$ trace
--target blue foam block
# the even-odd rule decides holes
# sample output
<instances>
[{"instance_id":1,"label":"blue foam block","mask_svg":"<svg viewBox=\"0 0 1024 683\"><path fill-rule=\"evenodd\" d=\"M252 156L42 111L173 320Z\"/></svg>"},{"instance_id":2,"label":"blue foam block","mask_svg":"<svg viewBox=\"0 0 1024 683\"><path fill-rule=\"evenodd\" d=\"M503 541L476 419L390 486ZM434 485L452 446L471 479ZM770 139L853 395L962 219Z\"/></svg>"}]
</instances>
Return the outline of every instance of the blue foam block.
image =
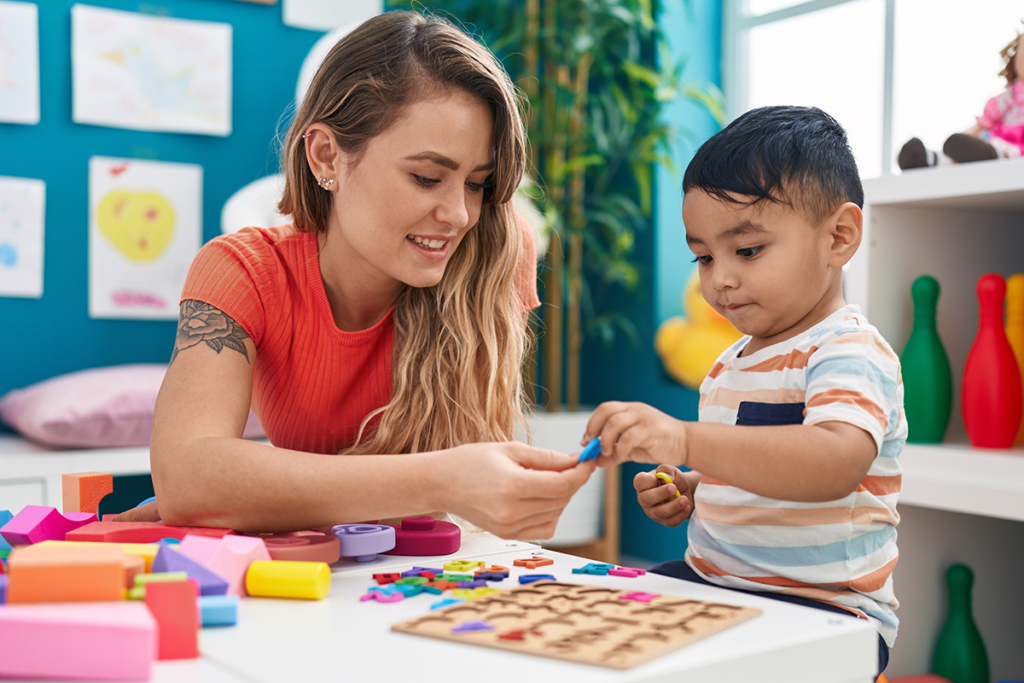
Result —
<instances>
[{"instance_id":1,"label":"blue foam block","mask_svg":"<svg viewBox=\"0 0 1024 683\"><path fill-rule=\"evenodd\" d=\"M188 577L197 580L201 596L226 595L229 585L227 580L191 558L183 554L167 544L162 544L153 562L152 573L175 572L185 571Z\"/></svg>"},{"instance_id":2,"label":"blue foam block","mask_svg":"<svg viewBox=\"0 0 1024 683\"><path fill-rule=\"evenodd\" d=\"M0 528L7 524L13 518L13 514L8 510L0 510ZM12 546L0 535L0 550L11 550Z\"/></svg>"},{"instance_id":3,"label":"blue foam block","mask_svg":"<svg viewBox=\"0 0 1024 683\"><path fill-rule=\"evenodd\" d=\"M209 595L199 597L198 602L202 627L213 626L235 625L237 621L237 616L239 601L239 595Z\"/></svg>"}]
</instances>

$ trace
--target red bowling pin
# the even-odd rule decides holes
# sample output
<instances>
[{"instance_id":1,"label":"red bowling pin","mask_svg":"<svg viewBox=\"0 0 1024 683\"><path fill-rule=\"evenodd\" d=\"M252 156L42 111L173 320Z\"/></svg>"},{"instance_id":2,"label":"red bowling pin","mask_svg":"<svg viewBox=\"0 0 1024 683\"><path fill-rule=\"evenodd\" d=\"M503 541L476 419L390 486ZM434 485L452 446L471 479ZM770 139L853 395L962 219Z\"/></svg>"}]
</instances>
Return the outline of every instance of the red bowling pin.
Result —
<instances>
[{"instance_id":1,"label":"red bowling pin","mask_svg":"<svg viewBox=\"0 0 1024 683\"><path fill-rule=\"evenodd\" d=\"M966 431L972 446L984 448L1008 448L1012 446L1021 419L1022 405L1021 377L1012 348L1006 336L1003 325L1003 315L1006 284L1003 278L997 274L989 273L979 279L976 287L980 309L979 328L965 364L962 389L962 411Z\"/></svg>"}]
</instances>

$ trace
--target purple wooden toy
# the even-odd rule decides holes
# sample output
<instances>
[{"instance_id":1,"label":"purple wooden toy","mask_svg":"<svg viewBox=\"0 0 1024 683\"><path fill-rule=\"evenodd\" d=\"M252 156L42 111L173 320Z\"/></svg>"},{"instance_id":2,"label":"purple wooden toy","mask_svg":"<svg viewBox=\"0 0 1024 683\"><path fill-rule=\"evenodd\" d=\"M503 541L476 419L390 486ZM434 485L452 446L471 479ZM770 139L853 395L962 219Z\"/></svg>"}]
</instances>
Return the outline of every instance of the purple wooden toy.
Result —
<instances>
[{"instance_id":1,"label":"purple wooden toy","mask_svg":"<svg viewBox=\"0 0 1024 683\"><path fill-rule=\"evenodd\" d=\"M371 524L345 524L332 527L332 534L340 540L341 557L354 557L357 562L365 562L375 560L377 554L390 550L395 547L395 528L387 525Z\"/></svg>"}]
</instances>

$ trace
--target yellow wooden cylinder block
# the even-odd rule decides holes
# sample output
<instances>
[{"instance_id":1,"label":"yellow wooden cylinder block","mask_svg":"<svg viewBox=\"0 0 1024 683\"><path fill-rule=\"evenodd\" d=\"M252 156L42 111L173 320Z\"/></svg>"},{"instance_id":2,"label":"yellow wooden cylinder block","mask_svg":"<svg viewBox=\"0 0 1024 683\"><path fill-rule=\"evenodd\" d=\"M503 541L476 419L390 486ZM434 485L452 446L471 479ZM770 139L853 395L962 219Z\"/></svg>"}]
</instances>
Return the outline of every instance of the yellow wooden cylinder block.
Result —
<instances>
[{"instance_id":1,"label":"yellow wooden cylinder block","mask_svg":"<svg viewBox=\"0 0 1024 683\"><path fill-rule=\"evenodd\" d=\"M251 563L246 573L245 583L248 594L252 596L318 600L327 596L330 587L331 573L329 566L322 562L267 560L258 560Z\"/></svg>"}]
</instances>

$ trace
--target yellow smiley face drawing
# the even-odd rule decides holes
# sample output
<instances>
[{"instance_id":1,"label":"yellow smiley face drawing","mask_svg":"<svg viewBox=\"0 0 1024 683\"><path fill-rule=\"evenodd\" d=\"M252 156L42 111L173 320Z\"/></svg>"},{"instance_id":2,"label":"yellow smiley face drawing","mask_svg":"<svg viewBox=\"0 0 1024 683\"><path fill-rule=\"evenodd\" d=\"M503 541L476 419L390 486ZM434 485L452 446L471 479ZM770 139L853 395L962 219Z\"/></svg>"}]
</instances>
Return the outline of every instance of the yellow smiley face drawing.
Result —
<instances>
[{"instance_id":1,"label":"yellow smiley face drawing","mask_svg":"<svg viewBox=\"0 0 1024 683\"><path fill-rule=\"evenodd\" d=\"M172 206L164 196L157 192L135 192L127 190L115 190L108 193L100 202L97 208L97 219L100 232L125 256L134 261L150 261L159 257L172 239L176 217Z\"/></svg>"}]
</instances>

